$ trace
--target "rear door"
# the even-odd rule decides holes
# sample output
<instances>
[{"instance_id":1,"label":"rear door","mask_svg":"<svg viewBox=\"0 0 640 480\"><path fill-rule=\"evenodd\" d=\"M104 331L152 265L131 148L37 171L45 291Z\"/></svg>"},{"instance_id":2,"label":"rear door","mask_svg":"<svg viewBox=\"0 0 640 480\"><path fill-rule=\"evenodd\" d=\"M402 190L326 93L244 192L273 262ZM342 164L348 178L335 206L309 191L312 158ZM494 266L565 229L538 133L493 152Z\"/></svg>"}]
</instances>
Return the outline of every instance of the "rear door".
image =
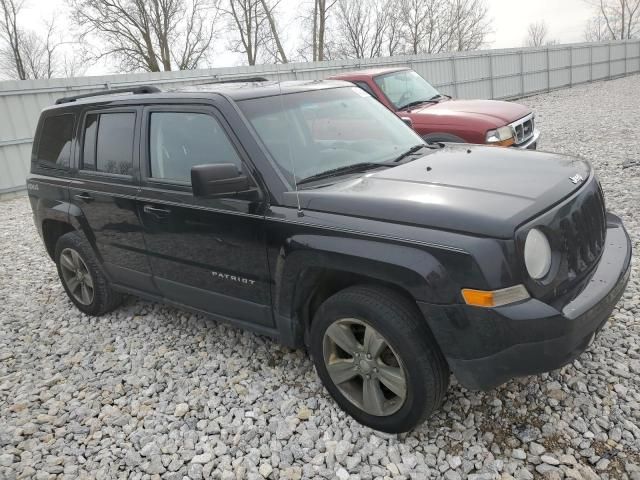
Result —
<instances>
[{"instance_id":1,"label":"rear door","mask_svg":"<svg viewBox=\"0 0 640 480\"><path fill-rule=\"evenodd\" d=\"M247 159L239 143L218 111L212 107L184 106L157 106L144 108L142 154L142 186L138 201L139 214L143 224L145 240L154 277L154 281L162 295L173 301L228 318L267 327L273 327L264 225L265 204L259 195L242 193L211 198L195 198L192 193L190 171L192 166L213 163L231 163L250 176L246 163Z\"/></svg>"},{"instance_id":2,"label":"rear door","mask_svg":"<svg viewBox=\"0 0 640 480\"><path fill-rule=\"evenodd\" d=\"M107 273L114 282L136 289L150 292L154 291L149 263L144 250L145 246L135 200L139 187L139 155L138 151L140 119L142 111L140 107L125 107L90 110L83 112L79 126L78 138L80 139L76 157L76 174L69 187L71 203L79 212L69 212L82 224L83 230L94 247Z\"/></svg>"}]
</instances>

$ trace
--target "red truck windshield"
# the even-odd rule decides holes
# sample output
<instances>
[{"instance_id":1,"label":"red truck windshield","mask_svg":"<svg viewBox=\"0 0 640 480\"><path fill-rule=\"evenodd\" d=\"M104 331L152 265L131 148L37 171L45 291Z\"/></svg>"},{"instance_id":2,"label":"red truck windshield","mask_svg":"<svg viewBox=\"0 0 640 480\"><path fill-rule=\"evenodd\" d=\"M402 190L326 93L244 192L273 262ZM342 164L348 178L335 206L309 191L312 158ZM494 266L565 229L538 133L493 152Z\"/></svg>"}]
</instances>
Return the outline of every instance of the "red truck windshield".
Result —
<instances>
[{"instance_id":1,"label":"red truck windshield","mask_svg":"<svg viewBox=\"0 0 640 480\"><path fill-rule=\"evenodd\" d=\"M391 161L413 146L425 143L418 135L385 107L357 87L346 87L244 100L237 103L253 127L285 177L293 186L294 174L297 180L321 174L328 171L365 163L382 163Z\"/></svg>"},{"instance_id":2,"label":"red truck windshield","mask_svg":"<svg viewBox=\"0 0 640 480\"><path fill-rule=\"evenodd\" d=\"M405 106L423 101L429 101L440 95L438 91L415 71L411 70L402 70L378 76L373 79L379 87L398 110L403 109Z\"/></svg>"}]
</instances>

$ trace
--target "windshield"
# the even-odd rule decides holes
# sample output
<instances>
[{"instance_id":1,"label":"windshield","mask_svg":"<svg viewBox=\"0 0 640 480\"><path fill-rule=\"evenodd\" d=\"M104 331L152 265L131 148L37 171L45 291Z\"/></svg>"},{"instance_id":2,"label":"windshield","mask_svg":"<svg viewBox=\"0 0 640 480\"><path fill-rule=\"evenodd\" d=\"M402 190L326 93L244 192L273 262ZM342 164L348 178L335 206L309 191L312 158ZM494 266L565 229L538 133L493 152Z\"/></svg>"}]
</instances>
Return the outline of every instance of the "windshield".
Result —
<instances>
[{"instance_id":1,"label":"windshield","mask_svg":"<svg viewBox=\"0 0 640 480\"><path fill-rule=\"evenodd\" d=\"M294 174L297 181L327 172L361 164L382 163L391 161L417 144L424 144L423 140L398 117L358 87L349 87L312 91L238 101L240 108L251 124L288 181L294 186Z\"/></svg>"},{"instance_id":2,"label":"windshield","mask_svg":"<svg viewBox=\"0 0 640 480\"><path fill-rule=\"evenodd\" d=\"M418 102L431 100L440 95L438 91L415 71L411 70L403 70L379 76L373 79L376 83L397 109L401 109L407 105L414 104Z\"/></svg>"}]
</instances>

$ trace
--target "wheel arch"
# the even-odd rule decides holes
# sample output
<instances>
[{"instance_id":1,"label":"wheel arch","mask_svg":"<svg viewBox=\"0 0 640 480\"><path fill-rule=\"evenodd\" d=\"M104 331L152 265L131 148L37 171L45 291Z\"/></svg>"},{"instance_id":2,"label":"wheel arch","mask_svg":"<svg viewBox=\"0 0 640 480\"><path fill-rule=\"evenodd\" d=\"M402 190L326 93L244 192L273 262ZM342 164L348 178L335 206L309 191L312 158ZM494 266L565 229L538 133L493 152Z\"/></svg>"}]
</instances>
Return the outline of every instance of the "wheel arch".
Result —
<instances>
[{"instance_id":1,"label":"wheel arch","mask_svg":"<svg viewBox=\"0 0 640 480\"><path fill-rule=\"evenodd\" d=\"M423 138L426 142L431 143L445 142L454 143L469 143L464 139L454 134L443 132L433 132L435 133L430 133L423 136Z\"/></svg>"},{"instance_id":2,"label":"wheel arch","mask_svg":"<svg viewBox=\"0 0 640 480\"><path fill-rule=\"evenodd\" d=\"M287 243L291 245L305 245L305 248L282 251L276 264L274 307L284 342L299 345L312 320L314 313L322 302L338 291L356 284L378 285L392 289L414 302L425 301L436 303L453 303L457 292L443 265L430 252L408 245L391 244L365 239L339 239L307 235Z\"/></svg>"},{"instance_id":3,"label":"wheel arch","mask_svg":"<svg viewBox=\"0 0 640 480\"><path fill-rule=\"evenodd\" d=\"M43 220L42 225L42 235L46 250L50 258L55 261L55 249L58 239L63 235L69 232L75 231L75 228L67 221L48 218Z\"/></svg>"}]
</instances>

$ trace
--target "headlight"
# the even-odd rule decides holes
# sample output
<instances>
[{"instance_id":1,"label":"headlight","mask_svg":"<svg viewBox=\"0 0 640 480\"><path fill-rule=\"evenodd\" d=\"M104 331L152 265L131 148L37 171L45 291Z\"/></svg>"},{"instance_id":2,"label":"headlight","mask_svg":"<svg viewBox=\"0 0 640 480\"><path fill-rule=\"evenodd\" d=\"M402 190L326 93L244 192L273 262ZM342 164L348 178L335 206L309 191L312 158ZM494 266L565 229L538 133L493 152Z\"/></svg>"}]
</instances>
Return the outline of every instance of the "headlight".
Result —
<instances>
[{"instance_id":1,"label":"headlight","mask_svg":"<svg viewBox=\"0 0 640 480\"><path fill-rule=\"evenodd\" d=\"M514 143L514 134L513 129L509 126L505 126L497 129L488 131L486 135L486 142L490 144L509 145Z\"/></svg>"},{"instance_id":2,"label":"headlight","mask_svg":"<svg viewBox=\"0 0 640 480\"><path fill-rule=\"evenodd\" d=\"M538 280L542 278L548 274L551 266L551 250L549 242L544 233L537 229L533 228L528 233L525 241L524 254L525 265L531 278Z\"/></svg>"}]
</instances>

